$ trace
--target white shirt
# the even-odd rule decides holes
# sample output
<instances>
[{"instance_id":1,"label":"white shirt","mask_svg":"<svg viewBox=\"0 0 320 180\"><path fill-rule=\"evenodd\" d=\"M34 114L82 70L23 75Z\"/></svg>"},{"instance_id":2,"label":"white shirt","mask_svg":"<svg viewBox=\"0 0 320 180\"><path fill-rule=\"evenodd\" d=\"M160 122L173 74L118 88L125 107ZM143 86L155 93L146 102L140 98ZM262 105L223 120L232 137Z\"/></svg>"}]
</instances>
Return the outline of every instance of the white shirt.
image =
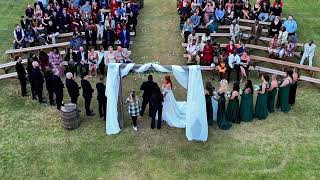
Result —
<instances>
[{"instance_id":1,"label":"white shirt","mask_svg":"<svg viewBox=\"0 0 320 180\"><path fill-rule=\"evenodd\" d=\"M236 55L230 54L228 58L228 63L229 67L233 69L234 68L234 64L240 65L241 60L239 55L237 53Z\"/></svg>"},{"instance_id":2,"label":"white shirt","mask_svg":"<svg viewBox=\"0 0 320 180\"><path fill-rule=\"evenodd\" d=\"M304 54L305 54L309 57L310 56L314 56L316 46L317 45L313 44L310 46L309 47L309 43L306 43L304 46Z\"/></svg>"},{"instance_id":3,"label":"white shirt","mask_svg":"<svg viewBox=\"0 0 320 180\"><path fill-rule=\"evenodd\" d=\"M232 24L230 26L230 33L239 33L240 31L240 27L237 23L235 26Z\"/></svg>"},{"instance_id":4,"label":"white shirt","mask_svg":"<svg viewBox=\"0 0 320 180\"><path fill-rule=\"evenodd\" d=\"M188 48L186 49L188 53L192 55L196 55L197 54L199 50L199 46L197 45L190 44L186 47Z\"/></svg>"}]
</instances>

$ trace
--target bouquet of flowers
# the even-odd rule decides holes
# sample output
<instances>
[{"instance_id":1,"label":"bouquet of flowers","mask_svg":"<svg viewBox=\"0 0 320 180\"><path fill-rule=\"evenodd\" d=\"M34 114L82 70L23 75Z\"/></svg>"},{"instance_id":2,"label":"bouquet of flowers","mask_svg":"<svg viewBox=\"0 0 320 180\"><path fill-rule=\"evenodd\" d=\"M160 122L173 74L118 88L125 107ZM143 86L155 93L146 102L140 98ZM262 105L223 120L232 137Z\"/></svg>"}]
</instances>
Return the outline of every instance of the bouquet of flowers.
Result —
<instances>
[{"instance_id":1,"label":"bouquet of flowers","mask_svg":"<svg viewBox=\"0 0 320 180\"><path fill-rule=\"evenodd\" d=\"M232 92L228 91L227 90L226 95L229 99L231 97L231 93Z\"/></svg>"},{"instance_id":2,"label":"bouquet of flowers","mask_svg":"<svg viewBox=\"0 0 320 180\"><path fill-rule=\"evenodd\" d=\"M240 96L241 95L243 94L243 90L241 88L239 91Z\"/></svg>"},{"instance_id":3,"label":"bouquet of flowers","mask_svg":"<svg viewBox=\"0 0 320 180\"><path fill-rule=\"evenodd\" d=\"M254 85L254 89L255 91L259 91L260 89L260 85Z\"/></svg>"}]
</instances>

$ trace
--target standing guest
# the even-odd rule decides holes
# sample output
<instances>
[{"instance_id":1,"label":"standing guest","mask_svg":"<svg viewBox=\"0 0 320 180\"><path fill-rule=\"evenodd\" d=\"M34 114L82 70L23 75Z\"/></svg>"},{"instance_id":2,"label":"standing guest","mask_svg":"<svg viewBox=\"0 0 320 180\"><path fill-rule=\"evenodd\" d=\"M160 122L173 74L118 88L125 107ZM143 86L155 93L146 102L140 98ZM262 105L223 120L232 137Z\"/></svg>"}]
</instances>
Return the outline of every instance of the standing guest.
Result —
<instances>
[{"instance_id":1,"label":"standing guest","mask_svg":"<svg viewBox=\"0 0 320 180\"><path fill-rule=\"evenodd\" d=\"M103 38L103 46L106 50L109 46L113 47L114 45L115 39L115 35L114 31L109 27L111 26L107 26L104 31Z\"/></svg>"},{"instance_id":2,"label":"standing guest","mask_svg":"<svg viewBox=\"0 0 320 180\"><path fill-rule=\"evenodd\" d=\"M99 107L99 112L100 118L103 118L103 116L105 121L106 119L106 108L107 98L105 94L106 87L104 83L105 82L104 77L105 76L101 76L100 80L101 81L96 84L97 94L97 100L99 105L98 109Z\"/></svg>"},{"instance_id":3,"label":"standing guest","mask_svg":"<svg viewBox=\"0 0 320 180\"><path fill-rule=\"evenodd\" d=\"M205 88L205 92L204 90L205 95L206 105L206 109L208 125L211 126L213 125L213 108L212 103L213 89L212 84L208 81L207 83L206 81Z\"/></svg>"},{"instance_id":4,"label":"standing guest","mask_svg":"<svg viewBox=\"0 0 320 180\"><path fill-rule=\"evenodd\" d=\"M60 77L58 76L60 75L59 70L55 69L53 72L52 81L52 88L56 98L56 102L57 108L59 111L62 105L63 107L63 91L64 85Z\"/></svg>"},{"instance_id":5,"label":"standing guest","mask_svg":"<svg viewBox=\"0 0 320 180\"><path fill-rule=\"evenodd\" d=\"M262 29L262 25L260 25L258 20L256 20L254 25L252 25L251 29L251 33L249 41L251 44L251 40L254 39L254 44L257 45L257 43L260 37L261 37Z\"/></svg>"},{"instance_id":6,"label":"standing guest","mask_svg":"<svg viewBox=\"0 0 320 180\"><path fill-rule=\"evenodd\" d=\"M274 38L270 41L268 49L269 54L269 58L276 57L277 55L278 53L279 55L280 44L281 46L280 41L279 37L278 39L278 34L275 34Z\"/></svg>"},{"instance_id":7,"label":"standing guest","mask_svg":"<svg viewBox=\"0 0 320 180\"><path fill-rule=\"evenodd\" d=\"M143 116L145 110L147 105L150 101L151 96L153 91L154 91L155 87L159 86L154 82L153 79L152 75L149 75L148 77L148 81L144 82L143 83L139 89L144 91L143 95L142 106L140 113L141 116ZM149 109L149 114L151 117L151 112ZM149 104L149 108L150 110L150 106Z\"/></svg>"},{"instance_id":8,"label":"standing guest","mask_svg":"<svg viewBox=\"0 0 320 180\"><path fill-rule=\"evenodd\" d=\"M100 73L103 77L105 74L105 70L106 66L105 61L105 52L103 46L100 46L100 49L98 53L98 63L97 63L99 70Z\"/></svg>"},{"instance_id":9,"label":"standing guest","mask_svg":"<svg viewBox=\"0 0 320 180\"><path fill-rule=\"evenodd\" d=\"M47 92L48 90L49 101L49 103L52 107L54 104L54 96L53 87L53 83L52 78L53 80L53 74L49 67L47 67L43 70L44 72L44 76Z\"/></svg>"},{"instance_id":10,"label":"standing guest","mask_svg":"<svg viewBox=\"0 0 320 180\"><path fill-rule=\"evenodd\" d=\"M91 109L90 111L90 105L92 97L92 95L94 91L94 90L91 85L89 81L88 80L89 77L88 74L82 74L81 85L83 92L83 97L85 101L85 105L86 115L89 116L93 116L95 115Z\"/></svg>"},{"instance_id":11,"label":"standing guest","mask_svg":"<svg viewBox=\"0 0 320 180\"><path fill-rule=\"evenodd\" d=\"M253 87L252 82L251 80L247 80L245 84L245 89L244 87L243 92L241 96L240 110L240 121L247 122L251 122L253 119Z\"/></svg>"},{"instance_id":12,"label":"standing guest","mask_svg":"<svg viewBox=\"0 0 320 180\"><path fill-rule=\"evenodd\" d=\"M14 35L15 49L24 48L26 47L25 40L24 41L25 35L24 30L18 25L16 25L16 27L14 31Z\"/></svg>"},{"instance_id":13,"label":"standing guest","mask_svg":"<svg viewBox=\"0 0 320 180\"><path fill-rule=\"evenodd\" d=\"M295 33L297 30L297 24L295 20L294 21L293 16L288 16L288 18L283 24L284 28L285 27L287 31L289 36L294 35L295 37Z\"/></svg>"},{"instance_id":14,"label":"standing guest","mask_svg":"<svg viewBox=\"0 0 320 180\"><path fill-rule=\"evenodd\" d=\"M152 93L152 94L150 98L150 108L152 121L151 124L151 129L153 129L155 128L155 124L156 114L158 119L157 125L157 129L161 129L162 116L162 112L164 97L160 90L160 89L157 84L154 89Z\"/></svg>"},{"instance_id":15,"label":"standing guest","mask_svg":"<svg viewBox=\"0 0 320 180\"><path fill-rule=\"evenodd\" d=\"M234 82L233 89L229 98L229 101L227 107L226 113L226 117L227 121L234 123L240 123L239 110L239 92L240 88L239 83L235 83Z\"/></svg>"},{"instance_id":16,"label":"standing guest","mask_svg":"<svg viewBox=\"0 0 320 180\"><path fill-rule=\"evenodd\" d=\"M234 53L230 54L228 58L228 70L227 70L228 72L227 81L230 82L230 77L233 70L235 70L237 75L236 75L238 83L240 80L240 66L241 60L239 56L235 51Z\"/></svg>"},{"instance_id":17,"label":"standing guest","mask_svg":"<svg viewBox=\"0 0 320 180\"><path fill-rule=\"evenodd\" d=\"M207 41L206 44L203 49L202 59L202 63L206 66L212 65L211 64L213 61L213 56L214 48L212 44L210 44L210 41Z\"/></svg>"},{"instance_id":18,"label":"standing guest","mask_svg":"<svg viewBox=\"0 0 320 180\"><path fill-rule=\"evenodd\" d=\"M256 101L255 112L255 117L259 119L259 120L263 120L267 118L268 114L267 102L268 100L268 86L269 76L267 75L262 75L261 78L263 82L260 86L259 84L259 89L257 90L258 96Z\"/></svg>"},{"instance_id":19,"label":"standing guest","mask_svg":"<svg viewBox=\"0 0 320 180\"><path fill-rule=\"evenodd\" d=\"M278 34L282 26L280 19L277 15L272 22L269 28L269 36L274 37L275 34Z\"/></svg>"},{"instance_id":20,"label":"standing guest","mask_svg":"<svg viewBox=\"0 0 320 180\"><path fill-rule=\"evenodd\" d=\"M310 68L311 66L312 68L312 63L315 52L316 45L314 44L313 40L310 40L309 42L304 45L304 50L303 55L301 59L300 64L302 64L303 65L306 58L308 58Z\"/></svg>"},{"instance_id":21,"label":"standing guest","mask_svg":"<svg viewBox=\"0 0 320 180\"><path fill-rule=\"evenodd\" d=\"M49 54L49 63L51 68L54 73L56 69L60 72L59 73L60 76L64 74L62 62L63 61L62 56L58 49L59 48L53 48L51 52Z\"/></svg>"},{"instance_id":22,"label":"standing guest","mask_svg":"<svg viewBox=\"0 0 320 180\"><path fill-rule=\"evenodd\" d=\"M68 48L68 51L65 57L65 62L66 60L68 64L67 69L67 71L73 73L71 74L76 75L77 71L77 56L76 52L74 52L72 48Z\"/></svg>"},{"instance_id":23,"label":"standing guest","mask_svg":"<svg viewBox=\"0 0 320 180\"><path fill-rule=\"evenodd\" d=\"M188 57L187 64L191 64L194 58L196 60L197 64L200 64L199 48L198 44L197 46L195 39L194 41L193 39L192 44L188 44L187 48L186 49L187 53L188 51L187 59Z\"/></svg>"},{"instance_id":24,"label":"standing guest","mask_svg":"<svg viewBox=\"0 0 320 180\"><path fill-rule=\"evenodd\" d=\"M80 94L79 91L80 87L81 88L74 79L74 77L72 73L71 72L67 72L69 73L66 73L66 85L68 92L69 95L71 100L71 103L76 104L77 104L78 98Z\"/></svg>"},{"instance_id":25,"label":"standing guest","mask_svg":"<svg viewBox=\"0 0 320 180\"><path fill-rule=\"evenodd\" d=\"M27 68L26 66L28 76L29 78L28 77L31 87L31 91L33 101L35 98L36 100L34 85L32 82L32 75L33 67L32 63L35 61L37 61L37 58L34 53L30 53L28 58L27 61Z\"/></svg>"},{"instance_id":26,"label":"standing guest","mask_svg":"<svg viewBox=\"0 0 320 180\"><path fill-rule=\"evenodd\" d=\"M294 105L295 104L296 94L297 87L298 85L299 73L298 73L296 68L294 68L292 78L292 85L290 86L289 97L289 103L290 105Z\"/></svg>"},{"instance_id":27,"label":"standing guest","mask_svg":"<svg viewBox=\"0 0 320 180\"><path fill-rule=\"evenodd\" d=\"M293 75L293 71L289 70L290 71L287 71L285 79L282 80L279 85L278 100L278 105L277 103L278 108L280 105L280 110L285 113L289 112L290 111L289 100L290 87L292 83Z\"/></svg>"},{"instance_id":28,"label":"standing guest","mask_svg":"<svg viewBox=\"0 0 320 180\"><path fill-rule=\"evenodd\" d=\"M32 81L31 81L33 85L35 96L38 96L39 103L43 103L42 90L43 92L43 82L44 84L43 76L41 72L39 67L39 63L37 61L33 61L32 64L33 68L32 70L31 77Z\"/></svg>"},{"instance_id":29,"label":"standing guest","mask_svg":"<svg viewBox=\"0 0 320 180\"><path fill-rule=\"evenodd\" d=\"M227 90L228 81L226 80L221 80L220 82L220 86L217 98L218 103L217 120L218 127L223 130L227 130L231 128L232 124L230 123L226 120L225 105L225 94Z\"/></svg>"},{"instance_id":30,"label":"standing guest","mask_svg":"<svg viewBox=\"0 0 320 180\"><path fill-rule=\"evenodd\" d=\"M15 57L15 61L17 61L16 66L15 66L18 77L21 87L21 94L23 97L27 95L26 84L26 72L22 64L22 61L21 57L17 56Z\"/></svg>"},{"instance_id":31,"label":"standing guest","mask_svg":"<svg viewBox=\"0 0 320 180\"><path fill-rule=\"evenodd\" d=\"M126 28L126 26L123 26L123 29L121 33L120 32L120 37L119 39L121 43L121 47L125 48L129 48L130 40L130 33Z\"/></svg>"},{"instance_id":32,"label":"standing guest","mask_svg":"<svg viewBox=\"0 0 320 180\"><path fill-rule=\"evenodd\" d=\"M131 95L127 98L126 102L128 105L128 112L132 119L133 124L133 128L136 132L138 130L137 125L137 117L138 119L140 108L141 110L139 98L137 97L134 91L133 91L129 94Z\"/></svg>"},{"instance_id":33,"label":"standing guest","mask_svg":"<svg viewBox=\"0 0 320 180\"><path fill-rule=\"evenodd\" d=\"M277 75L273 74L272 76L272 80L269 84L270 86L268 90L268 100L267 102L268 112L271 113L275 112L275 100L278 90L278 79Z\"/></svg>"},{"instance_id":34,"label":"standing guest","mask_svg":"<svg viewBox=\"0 0 320 180\"><path fill-rule=\"evenodd\" d=\"M236 42L236 38L237 38L240 32L240 27L238 23L236 23L238 22L234 20L230 26L230 30L231 40L234 42Z\"/></svg>"}]
</instances>

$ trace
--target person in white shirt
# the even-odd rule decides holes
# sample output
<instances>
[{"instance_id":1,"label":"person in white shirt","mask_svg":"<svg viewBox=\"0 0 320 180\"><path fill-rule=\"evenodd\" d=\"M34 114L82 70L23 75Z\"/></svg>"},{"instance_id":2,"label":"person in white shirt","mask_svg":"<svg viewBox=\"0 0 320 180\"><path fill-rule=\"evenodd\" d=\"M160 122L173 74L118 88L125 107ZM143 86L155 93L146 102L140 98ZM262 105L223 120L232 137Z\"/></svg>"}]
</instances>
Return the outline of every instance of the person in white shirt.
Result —
<instances>
[{"instance_id":1,"label":"person in white shirt","mask_svg":"<svg viewBox=\"0 0 320 180\"><path fill-rule=\"evenodd\" d=\"M230 30L231 40L234 42L236 42L236 39L240 32L240 27L238 23L235 22L237 21L233 21L231 25L230 26Z\"/></svg>"},{"instance_id":2,"label":"person in white shirt","mask_svg":"<svg viewBox=\"0 0 320 180\"><path fill-rule=\"evenodd\" d=\"M200 64L199 48L200 47L196 44L196 40L194 40L193 39L192 44L188 44L187 49L186 49L188 53L188 57L187 57L188 59L187 64L191 64L193 59L195 58L195 59L198 65L199 64Z\"/></svg>"},{"instance_id":3,"label":"person in white shirt","mask_svg":"<svg viewBox=\"0 0 320 180\"><path fill-rule=\"evenodd\" d=\"M194 29L192 32L188 37L188 44L191 44L193 40L196 40L196 44L198 44L199 38L196 34L196 32Z\"/></svg>"},{"instance_id":4,"label":"person in white shirt","mask_svg":"<svg viewBox=\"0 0 320 180\"><path fill-rule=\"evenodd\" d=\"M239 55L235 52L234 53L230 53L229 57L228 58L228 70L227 68L228 73L227 77L227 81L230 82L230 77L233 70L236 70L237 76L237 80L239 83L240 79L240 67L241 59Z\"/></svg>"},{"instance_id":5,"label":"person in white shirt","mask_svg":"<svg viewBox=\"0 0 320 180\"><path fill-rule=\"evenodd\" d=\"M102 40L103 38L104 26L100 21L97 25L96 23L97 33L97 38L98 40Z\"/></svg>"},{"instance_id":6,"label":"person in white shirt","mask_svg":"<svg viewBox=\"0 0 320 180\"><path fill-rule=\"evenodd\" d=\"M304 45L304 52L301 60L300 63L301 64L303 65L306 58L308 58L310 68L311 66L312 68L312 63L315 51L316 46L313 41L314 40L310 40L309 42Z\"/></svg>"}]
</instances>

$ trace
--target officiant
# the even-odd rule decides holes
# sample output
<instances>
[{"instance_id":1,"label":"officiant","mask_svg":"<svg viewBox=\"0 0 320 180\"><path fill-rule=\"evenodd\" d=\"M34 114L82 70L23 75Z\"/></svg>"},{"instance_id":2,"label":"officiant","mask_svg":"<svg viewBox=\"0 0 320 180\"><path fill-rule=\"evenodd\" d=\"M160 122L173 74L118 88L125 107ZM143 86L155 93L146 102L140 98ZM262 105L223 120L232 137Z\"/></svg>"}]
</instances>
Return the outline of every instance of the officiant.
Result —
<instances>
[{"instance_id":1,"label":"officiant","mask_svg":"<svg viewBox=\"0 0 320 180\"><path fill-rule=\"evenodd\" d=\"M141 108L140 115L143 116L145 110L148 103L149 103L153 90L154 92L155 87L158 87L157 82L156 84L153 80L153 76L151 75L148 76L148 81L144 82L143 83L139 89L144 91L143 96L142 106ZM151 118L151 112L149 109L149 115ZM150 106L149 104L149 108L150 110Z\"/></svg>"}]
</instances>

